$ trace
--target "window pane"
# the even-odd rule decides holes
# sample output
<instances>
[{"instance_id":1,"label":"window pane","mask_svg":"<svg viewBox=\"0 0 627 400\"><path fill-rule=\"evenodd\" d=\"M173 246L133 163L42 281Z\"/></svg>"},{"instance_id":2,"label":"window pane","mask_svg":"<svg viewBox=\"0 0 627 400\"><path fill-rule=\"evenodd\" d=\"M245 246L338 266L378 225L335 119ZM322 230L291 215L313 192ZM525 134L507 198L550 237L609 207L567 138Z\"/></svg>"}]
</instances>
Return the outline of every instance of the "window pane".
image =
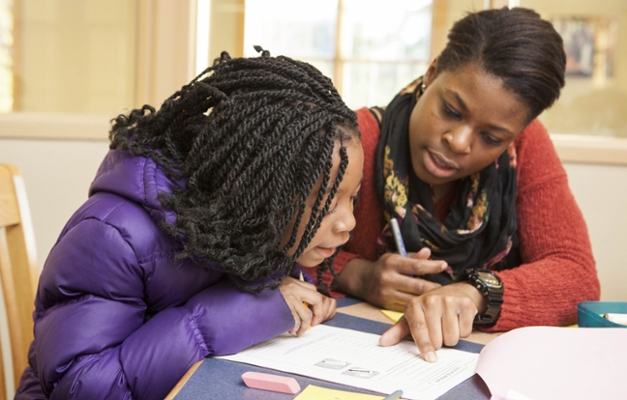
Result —
<instances>
[{"instance_id":1,"label":"window pane","mask_svg":"<svg viewBox=\"0 0 627 400\"><path fill-rule=\"evenodd\" d=\"M307 2L288 0L246 0L245 23L244 54L248 57L258 55L252 46L259 45L274 55L284 55L297 59L333 59L335 52L335 36L336 32L338 0L319 0Z\"/></svg>"},{"instance_id":2,"label":"window pane","mask_svg":"<svg viewBox=\"0 0 627 400\"><path fill-rule=\"evenodd\" d=\"M135 68L136 2L124 0L46 0L21 0L15 10L18 30L14 34L17 59L15 73L17 80L15 106L16 111L77 113L100 113L115 114L134 103L134 78Z\"/></svg>"},{"instance_id":3,"label":"window pane","mask_svg":"<svg viewBox=\"0 0 627 400\"><path fill-rule=\"evenodd\" d=\"M334 73L334 62L330 61L319 60L309 59L300 59L300 60L308 63L319 69L322 74L330 78L332 78Z\"/></svg>"},{"instance_id":4,"label":"window pane","mask_svg":"<svg viewBox=\"0 0 627 400\"><path fill-rule=\"evenodd\" d=\"M344 67L343 90L343 97L346 102L351 108L356 109L365 106L386 106L401 89L426 71L429 63L374 63L346 63Z\"/></svg>"},{"instance_id":5,"label":"window pane","mask_svg":"<svg viewBox=\"0 0 627 400\"><path fill-rule=\"evenodd\" d=\"M432 0L397 0L387 1L383 7L380 0L345 0L342 24L342 57L347 59L389 61L428 61L431 36Z\"/></svg>"},{"instance_id":6,"label":"window pane","mask_svg":"<svg viewBox=\"0 0 627 400\"><path fill-rule=\"evenodd\" d=\"M6 112L11 111L13 102L13 80L12 67L13 61L11 55L13 51L13 37L12 32L13 28L12 13L12 0L0 0L0 112Z\"/></svg>"},{"instance_id":7,"label":"window pane","mask_svg":"<svg viewBox=\"0 0 627 400\"><path fill-rule=\"evenodd\" d=\"M551 133L559 133L627 137L627 25L627 2L623 0L609 0L600 2L595 0L564 0L557 2L550 2L539 0L521 0L521 6L535 9L542 17L551 21L563 38L567 55L567 68L566 85L558 101L540 117Z\"/></svg>"}]
</instances>

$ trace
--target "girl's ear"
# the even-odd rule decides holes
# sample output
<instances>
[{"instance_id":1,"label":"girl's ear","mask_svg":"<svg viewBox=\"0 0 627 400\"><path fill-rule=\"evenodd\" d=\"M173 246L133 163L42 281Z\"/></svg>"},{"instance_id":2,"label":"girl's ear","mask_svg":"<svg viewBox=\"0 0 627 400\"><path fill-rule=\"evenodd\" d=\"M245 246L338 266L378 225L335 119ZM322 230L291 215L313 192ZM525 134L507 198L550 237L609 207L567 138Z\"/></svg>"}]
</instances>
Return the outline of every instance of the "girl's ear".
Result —
<instances>
[{"instance_id":1,"label":"girl's ear","mask_svg":"<svg viewBox=\"0 0 627 400\"><path fill-rule=\"evenodd\" d=\"M438 58L435 58L433 62L430 65L427 71L424 76L423 81L423 83L427 86L428 86L432 83L436 76L437 66L438 62Z\"/></svg>"}]
</instances>

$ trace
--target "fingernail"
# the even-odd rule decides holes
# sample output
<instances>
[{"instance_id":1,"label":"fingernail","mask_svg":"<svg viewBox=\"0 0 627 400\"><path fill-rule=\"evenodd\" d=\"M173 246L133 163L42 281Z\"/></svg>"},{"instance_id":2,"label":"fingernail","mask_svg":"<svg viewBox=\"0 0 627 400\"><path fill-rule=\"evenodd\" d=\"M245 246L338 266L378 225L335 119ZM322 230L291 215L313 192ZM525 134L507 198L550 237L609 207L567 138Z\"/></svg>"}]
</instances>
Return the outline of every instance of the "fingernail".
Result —
<instances>
[{"instance_id":1,"label":"fingernail","mask_svg":"<svg viewBox=\"0 0 627 400\"><path fill-rule=\"evenodd\" d=\"M435 352L430 351L426 353L424 357L427 362L434 363L437 361L437 357L435 353Z\"/></svg>"},{"instance_id":2,"label":"fingernail","mask_svg":"<svg viewBox=\"0 0 627 400\"><path fill-rule=\"evenodd\" d=\"M443 262L443 263L441 267L442 270L445 270L448 266L447 262Z\"/></svg>"}]
</instances>

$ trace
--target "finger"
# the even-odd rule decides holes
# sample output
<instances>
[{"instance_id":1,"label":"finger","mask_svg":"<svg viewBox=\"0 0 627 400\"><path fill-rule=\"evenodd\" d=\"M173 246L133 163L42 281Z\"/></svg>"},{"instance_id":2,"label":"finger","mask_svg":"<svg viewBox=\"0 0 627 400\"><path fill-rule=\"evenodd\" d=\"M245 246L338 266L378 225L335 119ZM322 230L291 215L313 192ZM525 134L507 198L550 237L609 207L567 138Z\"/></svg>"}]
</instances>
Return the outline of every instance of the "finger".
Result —
<instances>
[{"instance_id":1,"label":"finger","mask_svg":"<svg viewBox=\"0 0 627 400\"><path fill-rule=\"evenodd\" d=\"M460 313L459 317L460 335L461 338L466 338L472 333L474 318L477 312L476 309L472 310L464 310Z\"/></svg>"},{"instance_id":2,"label":"finger","mask_svg":"<svg viewBox=\"0 0 627 400\"><path fill-rule=\"evenodd\" d=\"M407 321L403 315L392 327L391 327L385 332L381 336L379 340L379 346L386 347L394 345L398 343L406 336L410 333L409 327Z\"/></svg>"},{"instance_id":3,"label":"finger","mask_svg":"<svg viewBox=\"0 0 627 400\"><path fill-rule=\"evenodd\" d=\"M408 277L399 281L397 285L397 290L402 292L409 293L413 296L423 294L437 288L442 286L438 283L429 281L425 279L415 276L417 277Z\"/></svg>"},{"instance_id":4,"label":"finger","mask_svg":"<svg viewBox=\"0 0 627 400\"><path fill-rule=\"evenodd\" d=\"M428 321L423 311L420 307L411 307L411 302L406 309L405 317L408 319L408 324L411 335L424 360L428 362L437 362L437 356L435 350L441 346L434 346L431 336L431 329L428 323ZM432 317L429 323L437 325L437 329L440 329L440 321L438 320L434 322L435 318Z\"/></svg>"},{"instance_id":5,"label":"finger","mask_svg":"<svg viewBox=\"0 0 627 400\"><path fill-rule=\"evenodd\" d=\"M416 275L436 274L441 272L445 270L448 266L447 262L442 260L428 260L411 258L412 262L411 267L411 274Z\"/></svg>"},{"instance_id":6,"label":"finger","mask_svg":"<svg viewBox=\"0 0 627 400\"><path fill-rule=\"evenodd\" d=\"M398 254L392 254L384 260L386 269L395 271L399 274L407 276L413 276L429 274L436 274L441 272L446 268L447 264L445 261L437 260L432 260L409 257L404 257Z\"/></svg>"},{"instance_id":7,"label":"finger","mask_svg":"<svg viewBox=\"0 0 627 400\"><path fill-rule=\"evenodd\" d=\"M447 307L442 318L442 338L444 344L448 346L453 346L457 344L460 337L460 333L459 318L461 311L456 305L451 307Z\"/></svg>"},{"instance_id":8,"label":"finger","mask_svg":"<svg viewBox=\"0 0 627 400\"><path fill-rule=\"evenodd\" d=\"M424 247L415 253L408 253L408 257L416 259L423 259L428 260L431 256L431 252L430 248L426 247Z\"/></svg>"},{"instance_id":9,"label":"finger","mask_svg":"<svg viewBox=\"0 0 627 400\"><path fill-rule=\"evenodd\" d=\"M310 328L311 324L312 316L312 312L309 307L305 306L303 303L299 303L294 308L296 312L297 316L293 330L297 337L301 335Z\"/></svg>"},{"instance_id":10,"label":"finger","mask_svg":"<svg viewBox=\"0 0 627 400\"><path fill-rule=\"evenodd\" d=\"M318 304L310 305L313 314L311 322L311 326L315 326L328 319L332 318L335 314L337 303L335 299L330 298L323 295L319 295L321 301L319 305Z\"/></svg>"}]
</instances>

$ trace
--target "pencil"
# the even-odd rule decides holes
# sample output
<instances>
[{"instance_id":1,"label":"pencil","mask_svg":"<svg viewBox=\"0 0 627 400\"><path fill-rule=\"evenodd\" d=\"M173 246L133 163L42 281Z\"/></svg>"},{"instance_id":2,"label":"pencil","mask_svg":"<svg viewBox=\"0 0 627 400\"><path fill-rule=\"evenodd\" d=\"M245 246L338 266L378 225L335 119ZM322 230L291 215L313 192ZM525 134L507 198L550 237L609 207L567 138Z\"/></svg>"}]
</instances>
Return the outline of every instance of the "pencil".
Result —
<instances>
[{"instance_id":1,"label":"pencil","mask_svg":"<svg viewBox=\"0 0 627 400\"><path fill-rule=\"evenodd\" d=\"M396 400L400 398L402 396L403 392L402 390L397 390L384 398L381 400Z\"/></svg>"},{"instance_id":2,"label":"pencil","mask_svg":"<svg viewBox=\"0 0 627 400\"><path fill-rule=\"evenodd\" d=\"M304 282L304 278L302 270L300 271L299 280L302 282ZM307 307L309 307L309 304L307 302L303 301L303 304ZM311 329L311 325L310 327L309 325L308 330Z\"/></svg>"},{"instance_id":3,"label":"pencil","mask_svg":"<svg viewBox=\"0 0 627 400\"><path fill-rule=\"evenodd\" d=\"M398 223L398 221L394 218L390 219L390 224L392 228L394 238L399 254L403 256L403 257L407 257L407 254Z\"/></svg>"}]
</instances>

